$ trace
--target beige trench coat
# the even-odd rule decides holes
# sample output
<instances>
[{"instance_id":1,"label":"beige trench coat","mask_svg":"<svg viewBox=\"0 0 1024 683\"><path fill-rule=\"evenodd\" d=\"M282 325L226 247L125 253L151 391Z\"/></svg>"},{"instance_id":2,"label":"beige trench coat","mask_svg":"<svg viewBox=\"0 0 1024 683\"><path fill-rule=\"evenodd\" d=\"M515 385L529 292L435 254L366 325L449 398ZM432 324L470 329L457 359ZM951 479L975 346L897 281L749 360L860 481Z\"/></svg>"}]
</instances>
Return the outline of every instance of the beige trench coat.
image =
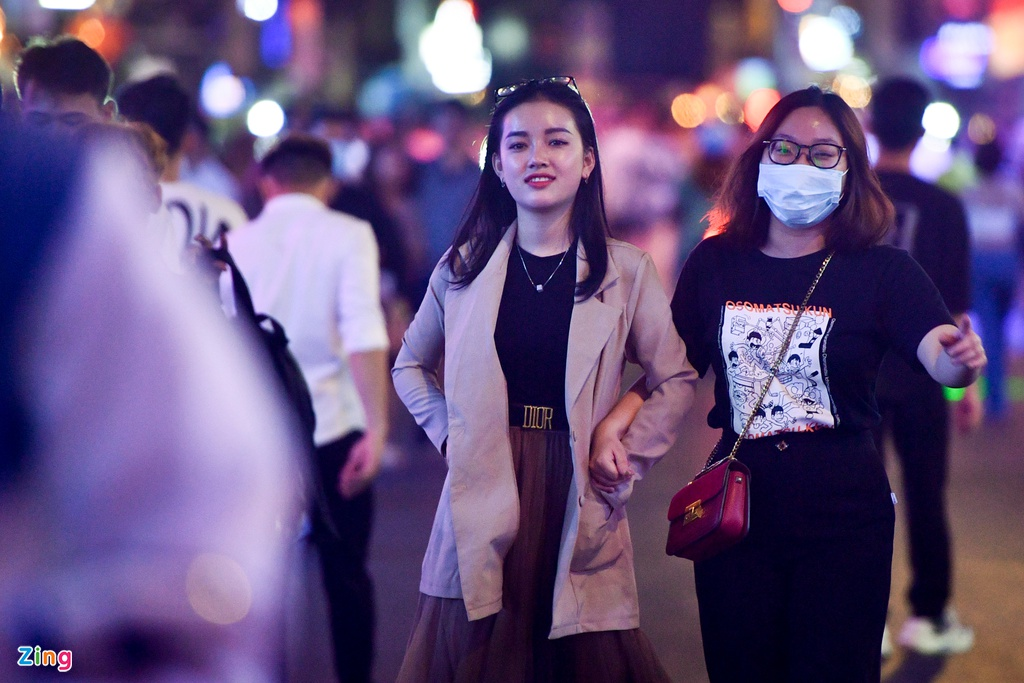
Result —
<instances>
[{"instance_id":1,"label":"beige trench coat","mask_svg":"<svg viewBox=\"0 0 1024 683\"><path fill-rule=\"evenodd\" d=\"M686 360L685 349L674 328L668 302L649 256L631 245L610 240L607 274L595 295L575 303L569 331L566 394L574 475L568 496L553 599L551 639L587 631L630 629L640 625L631 540L624 507L634 482L622 483L614 495L599 494L590 483L588 464L593 430L620 398L622 374L627 359L643 366L650 394L623 440L639 480L671 445L692 398L697 374ZM516 536L520 513L510 444L506 385L492 338L517 225L513 222L484 269L467 288L451 289L444 262L435 269L423 302L407 332L392 373L397 392L439 451L446 440L448 470L422 568L420 592L432 596L464 599L470 621L497 613L502 607L503 559ZM587 276L585 252L578 247L577 282ZM443 392L437 375L444 354Z\"/></svg>"}]
</instances>

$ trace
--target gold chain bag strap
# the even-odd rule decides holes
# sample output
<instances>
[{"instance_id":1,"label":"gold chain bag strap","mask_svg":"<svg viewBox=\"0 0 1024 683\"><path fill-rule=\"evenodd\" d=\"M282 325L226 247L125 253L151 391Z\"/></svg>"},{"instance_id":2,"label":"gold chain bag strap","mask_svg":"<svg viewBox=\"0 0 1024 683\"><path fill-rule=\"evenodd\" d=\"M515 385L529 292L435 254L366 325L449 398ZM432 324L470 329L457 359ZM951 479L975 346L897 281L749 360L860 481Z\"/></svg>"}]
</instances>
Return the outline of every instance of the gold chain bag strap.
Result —
<instances>
[{"instance_id":1,"label":"gold chain bag strap","mask_svg":"<svg viewBox=\"0 0 1024 683\"><path fill-rule=\"evenodd\" d=\"M805 296L789 329L756 404L747 419L728 456L718 461L714 460L722 441L717 444L707 464L695 478L676 493L669 506L668 515L670 525L666 549L667 554L697 561L706 559L737 543L745 537L749 529L749 469L735 458L741 443L749 431L756 413L761 406L784 358L799 322L817 285L834 254L830 252L826 257Z\"/></svg>"}]
</instances>

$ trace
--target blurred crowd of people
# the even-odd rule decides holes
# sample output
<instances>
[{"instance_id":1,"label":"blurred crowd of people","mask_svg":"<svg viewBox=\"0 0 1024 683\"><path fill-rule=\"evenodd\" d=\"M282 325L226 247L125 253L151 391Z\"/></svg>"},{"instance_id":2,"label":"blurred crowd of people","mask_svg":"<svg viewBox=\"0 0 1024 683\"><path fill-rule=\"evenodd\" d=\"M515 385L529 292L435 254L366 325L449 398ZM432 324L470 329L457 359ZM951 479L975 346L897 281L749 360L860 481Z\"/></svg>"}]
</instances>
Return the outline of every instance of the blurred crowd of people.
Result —
<instances>
[{"instance_id":1,"label":"blurred crowd of people","mask_svg":"<svg viewBox=\"0 0 1024 683\"><path fill-rule=\"evenodd\" d=\"M336 664L345 680L368 680L372 669L373 587L364 569L372 515L372 478L426 442L386 378L414 314L478 187L487 111L451 99L387 120L364 120L353 110L324 106L294 115L292 129L266 154L217 146L193 96L171 73L114 87L111 69L96 52L74 38L29 44L17 63L16 92L5 92L0 140L0 182L4 262L0 273L3 460L0 464L0 531L5 551L0 561L0 643L75 649L75 669L98 678L149 672L147 680L174 680L180 675L242 681L275 680L282 672L286 637L275 630L281 622L287 569L306 501L327 591ZM594 96L610 230L652 254L664 291L670 292L690 251L708 231L713 198L729 164L747 140L742 131L724 124L685 131L646 101L625 104ZM975 310L989 357L984 413L993 423L1005 419L1011 399L1006 325L1021 283L1024 188L1005 162L1004 138L996 137L975 149L976 180L961 190L965 221L964 266L973 275L947 306L958 316ZM332 466L312 472L305 436L274 393L258 349L229 322L232 286L210 269L200 245L228 247L251 286L256 309L281 321L308 381L318 424L313 444ZM938 560L915 556L915 571L943 564L937 594L917 616L954 623L948 608L949 550L943 527ZM327 223L341 231L367 231L365 241L295 244L297 231ZM336 273L354 258L362 262L358 285ZM265 265L284 253L298 260L280 272ZM353 595L361 595L362 620L352 633ZM26 675L2 659L0 679ZM944 468L931 490L941 511ZM902 225L920 225L920 211L911 207ZM322 316L296 312L315 298ZM359 526L353 538L338 540L340 526ZM339 406L324 397L341 385ZM347 576L346 585L332 585L329 576ZM317 273L319 289L301 279ZM31 224L33 241L19 234Z\"/></svg>"}]
</instances>

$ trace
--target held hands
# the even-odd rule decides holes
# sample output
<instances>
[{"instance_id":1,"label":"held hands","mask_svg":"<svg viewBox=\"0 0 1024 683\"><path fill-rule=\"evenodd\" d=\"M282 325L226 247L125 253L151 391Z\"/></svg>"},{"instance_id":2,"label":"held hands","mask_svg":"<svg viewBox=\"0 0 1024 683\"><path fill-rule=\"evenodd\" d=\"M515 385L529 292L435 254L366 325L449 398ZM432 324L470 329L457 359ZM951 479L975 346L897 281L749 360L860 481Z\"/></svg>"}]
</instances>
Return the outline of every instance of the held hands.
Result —
<instances>
[{"instance_id":1,"label":"held hands","mask_svg":"<svg viewBox=\"0 0 1024 683\"><path fill-rule=\"evenodd\" d=\"M384 437L368 430L352 447L347 462L339 473L338 484L338 489L341 496L346 499L350 499L363 492L376 477L380 470L384 448Z\"/></svg>"},{"instance_id":2,"label":"held hands","mask_svg":"<svg viewBox=\"0 0 1024 683\"><path fill-rule=\"evenodd\" d=\"M618 486L632 478L635 473L630 464L627 452L621 441L621 435L610 429L602 422L595 431L591 451L589 467L593 486L599 491L612 494Z\"/></svg>"},{"instance_id":3,"label":"held hands","mask_svg":"<svg viewBox=\"0 0 1024 683\"><path fill-rule=\"evenodd\" d=\"M959 329L955 332L947 332L938 337L944 351L954 366L960 366L973 370L976 376L987 364L987 357L980 338L973 330L969 317L965 315L960 318Z\"/></svg>"}]
</instances>

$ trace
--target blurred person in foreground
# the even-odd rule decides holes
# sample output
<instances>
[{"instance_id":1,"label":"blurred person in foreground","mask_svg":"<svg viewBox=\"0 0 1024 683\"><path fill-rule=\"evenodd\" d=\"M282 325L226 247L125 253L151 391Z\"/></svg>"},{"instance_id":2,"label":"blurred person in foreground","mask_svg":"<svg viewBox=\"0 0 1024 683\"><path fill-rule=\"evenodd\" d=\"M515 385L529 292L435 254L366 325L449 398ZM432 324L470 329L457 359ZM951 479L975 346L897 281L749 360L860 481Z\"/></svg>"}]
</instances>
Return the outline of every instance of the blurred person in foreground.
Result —
<instances>
[{"instance_id":1,"label":"blurred person in foreground","mask_svg":"<svg viewBox=\"0 0 1024 683\"><path fill-rule=\"evenodd\" d=\"M952 586L952 555L946 501L949 454L950 409L941 384L919 372L893 352L885 356L879 372L876 390L882 422L875 434L877 448L882 452L889 435L901 467L910 551L911 583L907 595L912 614L898 634L900 644L923 654L953 654L971 649L974 632L960 622L956 612L949 604ZM958 324L964 324L971 301L971 250L963 204L954 195L911 174L910 159L914 148L925 132L921 120L932 98L921 82L900 76L879 82L871 102L871 127L879 143L879 156L875 167L883 190L896 207L895 224L885 241L909 252L937 287L944 302ZM970 386L955 408L958 426L964 430L977 426L981 409L976 386ZM882 643L883 657L891 653L893 646L887 628Z\"/></svg>"},{"instance_id":2,"label":"blurred person in foreground","mask_svg":"<svg viewBox=\"0 0 1024 683\"><path fill-rule=\"evenodd\" d=\"M70 36L63 36L53 40L33 39L16 59L14 76L20 102L21 116L25 123L39 127L57 126L72 130L87 123L113 120L116 113L116 105L110 97L113 75L109 66L100 54L80 40Z\"/></svg>"},{"instance_id":3,"label":"blurred person in foreground","mask_svg":"<svg viewBox=\"0 0 1024 683\"><path fill-rule=\"evenodd\" d=\"M213 300L188 278L166 279L153 239L138 227L148 210L135 189L147 170L102 134L91 138L84 154L72 137L50 138L37 129L3 127L0 140L0 428L0 650L8 654L36 648L63 653L61 665L82 680L211 681L276 681L282 656L280 626L286 529L296 526L295 493L298 444L244 341L234 334ZM0 658L0 680L43 680L64 675L54 666L26 666L13 655Z\"/></svg>"},{"instance_id":4,"label":"blurred person in foreground","mask_svg":"<svg viewBox=\"0 0 1024 683\"><path fill-rule=\"evenodd\" d=\"M884 354L892 349L910 365L951 387L973 383L986 361L983 347L966 319L958 329L933 283L905 251L878 244L893 222L893 209L869 164L864 133L855 114L839 95L812 87L787 94L770 111L726 176L715 207L726 220L721 233L699 243L686 261L672 301L673 319L698 372L715 371L715 403L708 416L709 427L722 429L721 457L728 453L749 419L755 427L741 444L736 457L750 468L750 532L739 544L693 565L705 658L711 683L818 681L861 683L880 681L880 649L889 598L895 515L889 481L871 433L880 420L873 387ZM786 336L811 285L817 284L788 346ZM750 413L767 385L763 414ZM781 352L784 364L774 378L771 370ZM637 399L628 391L620 406Z\"/></svg>"},{"instance_id":5,"label":"blurred person in foreground","mask_svg":"<svg viewBox=\"0 0 1024 683\"><path fill-rule=\"evenodd\" d=\"M183 141L192 116L192 103L189 95L174 75L161 74L140 82L129 83L118 91L117 98L121 116L126 120L147 123L167 142L168 163L161 179L161 187L165 217L163 241L163 255L170 265L176 266L199 236L215 243L219 236L237 228L247 222L248 218L241 206L232 199L179 178L184 156Z\"/></svg>"},{"instance_id":6,"label":"blurred person in foreground","mask_svg":"<svg viewBox=\"0 0 1024 683\"><path fill-rule=\"evenodd\" d=\"M318 548L329 603L337 674L342 682L370 681L372 675L374 616L373 586L366 567L373 511L372 483L379 471L387 432L387 335L381 306L378 248L370 225L325 206L333 190L331 148L321 138L291 133L278 142L260 161L260 187L266 204L258 217L228 238L236 263L249 284L256 309L276 318L288 332L293 352L312 393L315 416L316 466L323 505L314 505L312 513L312 539Z\"/></svg>"},{"instance_id":7,"label":"blurred person in foreground","mask_svg":"<svg viewBox=\"0 0 1024 683\"><path fill-rule=\"evenodd\" d=\"M639 607L626 505L636 481L642 479L673 443L697 378L670 320L668 301L649 255L634 246L610 238L604 210L602 172L593 117L570 76L523 81L497 90L476 192L446 256L438 263L392 372L396 389L449 466L422 567L419 602L399 682L480 681L577 681L619 683L669 680L650 642L639 626ZM627 358L646 369L648 394L631 429L601 437L593 429L618 400ZM590 472L595 463L616 481Z\"/></svg>"},{"instance_id":8,"label":"blurred person in foreground","mask_svg":"<svg viewBox=\"0 0 1024 683\"><path fill-rule=\"evenodd\" d=\"M966 210L973 254L971 271L975 295L974 308L979 317L982 337L989 352L990 362L986 372L985 417L992 422L1004 421L1008 416L1009 410L1006 388L1008 354L1006 320L1013 305L1019 284L1024 243L1024 190L1020 182L1000 173L1004 155L1002 145L998 138L977 147L974 154L974 164L977 171L977 181L964 189L962 195Z\"/></svg>"}]
</instances>

